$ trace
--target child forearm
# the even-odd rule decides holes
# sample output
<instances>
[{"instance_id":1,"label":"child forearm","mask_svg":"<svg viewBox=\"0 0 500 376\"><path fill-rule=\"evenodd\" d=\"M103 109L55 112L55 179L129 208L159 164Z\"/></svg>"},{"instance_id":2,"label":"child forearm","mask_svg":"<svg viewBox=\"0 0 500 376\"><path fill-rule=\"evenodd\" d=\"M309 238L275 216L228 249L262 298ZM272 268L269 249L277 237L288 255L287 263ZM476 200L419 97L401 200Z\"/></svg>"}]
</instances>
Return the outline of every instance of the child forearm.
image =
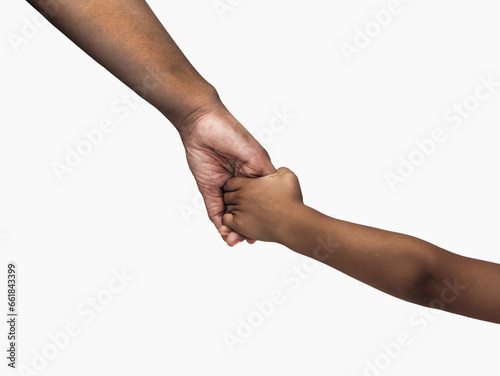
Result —
<instances>
[{"instance_id":1,"label":"child forearm","mask_svg":"<svg viewBox=\"0 0 500 376\"><path fill-rule=\"evenodd\" d=\"M288 222L280 238L282 244L304 255L311 257L377 289L404 300L484 320L500 323L500 265L456 255L427 242L414 237L347 222L331 218L304 205L302 210L295 211ZM487 298L492 291L497 291L497 299Z\"/></svg>"},{"instance_id":2,"label":"child forearm","mask_svg":"<svg viewBox=\"0 0 500 376\"><path fill-rule=\"evenodd\" d=\"M253 239L278 242L299 253L311 257L377 289L404 300L500 324L500 265L457 255L414 237L334 219L304 205L298 179L291 171L281 167L275 175L256 179L232 178L224 186L224 200L227 212L223 219L225 225Z\"/></svg>"},{"instance_id":3,"label":"child forearm","mask_svg":"<svg viewBox=\"0 0 500 376\"><path fill-rule=\"evenodd\" d=\"M397 297L417 303L421 303L430 277L428 270L431 263L433 251L433 246L418 239L408 236L334 219L306 206L299 212L295 212L280 242L289 248L302 254L322 262L358 280Z\"/></svg>"}]
</instances>

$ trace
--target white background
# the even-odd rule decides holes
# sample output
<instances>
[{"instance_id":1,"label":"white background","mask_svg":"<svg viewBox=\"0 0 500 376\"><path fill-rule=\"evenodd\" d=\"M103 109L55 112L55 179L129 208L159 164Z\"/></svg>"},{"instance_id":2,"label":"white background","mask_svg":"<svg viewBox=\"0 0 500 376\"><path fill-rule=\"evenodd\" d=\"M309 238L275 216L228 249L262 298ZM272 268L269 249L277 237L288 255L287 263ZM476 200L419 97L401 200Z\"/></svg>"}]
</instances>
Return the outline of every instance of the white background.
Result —
<instances>
[{"instance_id":1,"label":"white background","mask_svg":"<svg viewBox=\"0 0 500 376\"><path fill-rule=\"evenodd\" d=\"M68 323L75 322L81 331L36 374L49 375L165 374L270 375L462 375L498 373L499 326L432 310L424 320L419 307L394 299L320 264L296 288L284 280L294 265L302 265L304 258L276 244L225 246L201 208L176 129L145 101L122 117L111 107L131 92L49 24L37 26L16 49L11 42L13 33L23 37L23 25L37 14L27 3L19 1L1 5L0 211L0 281L5 281L8 260L18 265L19 363L31 368L34 356L52 343L48 335L63 331ZM414 235L459 254L499 263L498 227L500 87L454 131L443 119L443 113L475 92L479 76L500 80L500 27L497 1L429 0L401 0L401 12L349 63L340 49L341 42L353 44L356 28L364 29L375 11L387 8L387 1L243 1L219 17L211 0L153 0L150 5L199 72L216 87L228 108L258 138L278 111L284 108L296 117L264 143L275 165L291 167L299 177L306 203L334 217ZM112 118L115 128L60 184L51 164L64 161L67 146L74 147L83 139L82 130L95 129L103 118ZM437 126L446 130L447 139L393 192L383 176L388 171L396 172L400 156L407 158L416 147L415 140L427 138ZM224 339L225 332L235 334L239 317L245 319L255 311L254 302L266 300L276 288L286 297L253 333L231 352ZM76 309L106 289L115 272L124 270L135 278L89 322ZM383 345L395 341L400 332L408 332L412 343L385 364ZM367 364L379 359L385 370L368 372ZM7 346L5 318L0 326L1 349ZM0 288L1 313L6 310L6 286ZM1 374L7 374L6 360L2 355Z\"/></svg>"}]
</instances>

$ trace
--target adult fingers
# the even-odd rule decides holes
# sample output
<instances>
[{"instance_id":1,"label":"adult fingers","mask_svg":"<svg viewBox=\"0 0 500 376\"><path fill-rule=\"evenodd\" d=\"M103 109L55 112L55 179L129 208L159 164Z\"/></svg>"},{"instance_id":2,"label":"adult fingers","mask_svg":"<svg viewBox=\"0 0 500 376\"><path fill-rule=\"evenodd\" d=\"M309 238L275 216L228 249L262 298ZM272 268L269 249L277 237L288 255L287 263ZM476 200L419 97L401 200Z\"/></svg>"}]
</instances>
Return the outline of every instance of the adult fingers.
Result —
<instances>
[{"instance_id":1,"label":"adult fingers","mask_svg":"<svg viewBox=\"0 0 500 376\"><path fill-rule=\"evenodd\" d=\"M255 160L252 161L252 168L254 168L259 176L265 176L270 175L276 173L276 169L271 161L270 156L267 151L261 146L262 151Z\"/></svg>"},{"instance_id":2,"label":"adult fingers","mask_svg":"<svg viewBox=\"0 0 500 376\"><path fill-rule=\"evenodd\" d=\"M243 242L246 238L242 235L234 231L227 235L226 242L227 244L232 247L236 245L241 242Z\"/></svg>"},{"instance_id":3,"label":"adult fingers","mask_svg":"<svg viewBox=\"0 0 500 376\"><path fill-rule=\"evenodd\" d=\"M223 216L226 211L226 208L223 201L222 192L221 194L220 190L218 194L206 195L208 194L203 195L209 218L213 223L222 237L225 242L231 247L247 239L244 236L239 234L232 229L227 223L223 223Z\"/></svg>"},{"instance_id":4,"label":"adult fingers","mask_svg":"<svg viewBox=\"0 0 500 376\"><path fill-rule=\"evenodd\" d=\"M228 235L235 232L231 230L228 226L224 225L223 225L218 229L224 240L227 244L233 246L232 242L236 239L237 243L236 244L240 242L240 238L234 238L233 239L234 235L230 235L232 236L230 237L228 242ZM248 244L255 244L256 240L246 237L243 236L243 240L246 240ZM229 222L233 223L229 216L225 219ZM232 213L228 213L226 214L230 214ZM237 234L240 235L242 234Z\"/></svg>"},{"instance_id":5,"label":"adult fingers","mask_svg":"<svg viewBox=\"0 0 500 376\"><path fill-rule=\"evenodd\" d=\"M227 235L233 231L228 227L224 225L223 225L218 228L218 232L223 236L224 240L226 240Z\"/></svg>"}]
</instances>

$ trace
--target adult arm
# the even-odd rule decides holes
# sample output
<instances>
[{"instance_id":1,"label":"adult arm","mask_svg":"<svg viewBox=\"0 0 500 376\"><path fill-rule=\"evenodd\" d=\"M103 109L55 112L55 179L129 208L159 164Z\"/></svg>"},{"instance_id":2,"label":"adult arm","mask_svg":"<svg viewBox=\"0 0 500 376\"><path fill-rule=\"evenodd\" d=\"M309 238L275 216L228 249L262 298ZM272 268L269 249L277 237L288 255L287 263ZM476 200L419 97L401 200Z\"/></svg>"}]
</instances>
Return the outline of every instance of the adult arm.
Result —
<instances>
[{"instance_id":1,"label":"adult arm","mask_svg":"<svg viewBox=\"0 0 500 376\"><path fill-rule=\"evenodd\" d=\"M144 0L90 0L86 1L66 0L27 0L56 27L94 59L159 110L178 129L185 147L188 163L204 199L209 217L221 233L229 245L233 245L244 239L240 234L223 230L221 221L224 210L221 187L231 176L243 176L254 177L275 173L274 168L265 150L229 112L222 103L215 89L192 66Z\"/></svg>"},{"instance_id":2,"label":"adult arm","mask_svg":"<svg viewBox=\"0 0 500 376\"><path fill-rule=\"evenodd\" d=\"M178 47L144 0L116 0L112 1L100 0L77 1L73 0L28 0L28 2L44 15L50 22L90 56L128 86L135 90L163 113L177 128L181 128L188 119L217 104L218 98L215 90L193 67Z\"/></svg>"}]
</instances>

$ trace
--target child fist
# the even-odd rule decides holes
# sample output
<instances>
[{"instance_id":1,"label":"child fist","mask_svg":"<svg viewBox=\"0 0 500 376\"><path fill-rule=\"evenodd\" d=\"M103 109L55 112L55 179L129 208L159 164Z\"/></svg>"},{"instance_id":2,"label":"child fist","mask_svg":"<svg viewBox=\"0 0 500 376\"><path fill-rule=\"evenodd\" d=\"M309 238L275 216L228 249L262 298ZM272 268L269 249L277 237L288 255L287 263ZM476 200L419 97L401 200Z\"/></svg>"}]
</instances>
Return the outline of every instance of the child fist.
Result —
<instances>
[{"instance_id":1,"label":"child fist","mask_svg":"<svg viewBox=\"0 0 500 376\"><path fill-rule=\"evenodd\" d=\"M264 241L281 242L291 224L292 219L296 216L300 208L304 206L300 186L297 176L290 169L282 167L274 174L257 178L244 178L238 177L229 179L223 187L224 194L223 198L226 208L226 213L223 217L222 222L227 227L249 238Z\"/></svg>"}]
</instances>

